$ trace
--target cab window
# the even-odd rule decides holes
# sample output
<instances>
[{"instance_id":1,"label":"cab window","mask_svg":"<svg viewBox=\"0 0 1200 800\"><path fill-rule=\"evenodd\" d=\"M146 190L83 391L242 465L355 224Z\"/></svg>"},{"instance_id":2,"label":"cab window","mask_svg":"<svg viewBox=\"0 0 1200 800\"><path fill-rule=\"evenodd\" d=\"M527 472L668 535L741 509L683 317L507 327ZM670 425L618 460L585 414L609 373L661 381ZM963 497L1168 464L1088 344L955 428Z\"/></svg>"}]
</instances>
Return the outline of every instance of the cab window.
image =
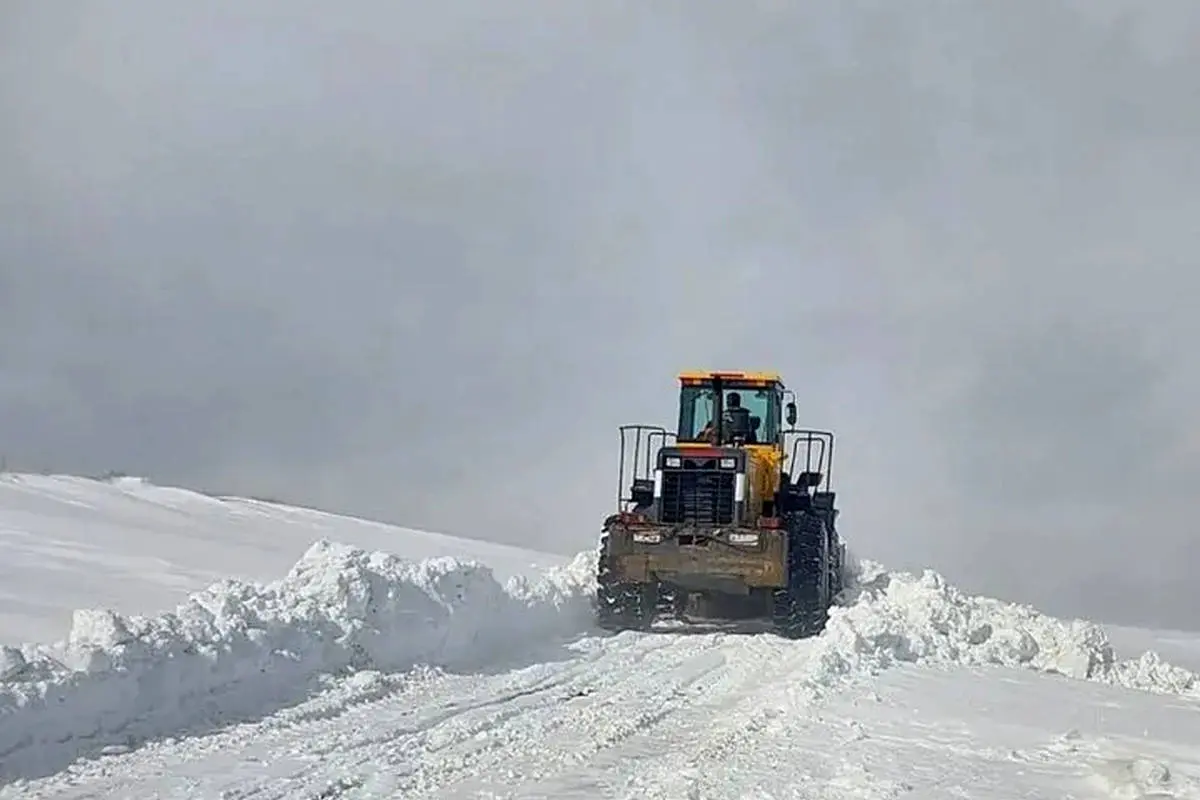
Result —
<instances>
[{"instance_id":1,"label":"cab window","mask_svg":"<svg viewBox=\"0 0 1200 800\"><path fill-rule=\"evenodd\" d=\"M678 439L684 441L700 441L701 433L711 421L714 408L714 394L711 387L693 386L686 386L681 389L680 420L678 432Z\"/></svg>"},{"instance_id":2,"label":"cab window","mask_svg":"<svg viewBox=\"0 0 1200 800\"><path fill-rule=\"evenodd\" d=\"M774 388L734 387L724 391L724 407L729 410L731 395L739 395L741 406L761 421L750 442L774 443L778 436L780 400L778 392ZM681 441L702 441L707 427L711 422L715 404L712 386L684 386L681 391L680 414L678 437Z\"/></svg>"}]
</instances>

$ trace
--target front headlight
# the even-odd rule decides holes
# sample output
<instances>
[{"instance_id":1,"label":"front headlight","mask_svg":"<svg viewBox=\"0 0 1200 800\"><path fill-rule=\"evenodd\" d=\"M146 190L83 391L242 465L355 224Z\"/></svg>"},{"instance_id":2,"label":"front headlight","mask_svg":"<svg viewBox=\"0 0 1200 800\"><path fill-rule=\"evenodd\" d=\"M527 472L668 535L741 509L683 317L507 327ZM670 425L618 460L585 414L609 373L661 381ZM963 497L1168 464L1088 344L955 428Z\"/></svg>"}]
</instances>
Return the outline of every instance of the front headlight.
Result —
<instances>
[{"instance_id":1,"label":"front headlight","mask_svg":"<svg viewBox=\"0 0 1200 800\"><path fill-rule=\"evenodd\" d=\"M720 467L723 469L735 469L737 465L737 462L735 458L722 458L720 462Z\"/></svg>"},{"instance_id":2,"label":"front headlight","mask_svg":"<svg viewBox=\"0 0 1200 800\"><path fill-rule=\"evenodd\" d=\"M731 544L744 545L756 545L759 541L759 533L737 532L731 532L729 535L729 541Z\"/></svg>"},{"instance_id":3,"label":"front headlight","mask_svg":"<svg viewBox=\"0 0 1200 800\"><path fill-rule=\"evenodd\" d=\"M681 467L681 458L677 456L669 456L665 458L665 466L673 468L677 468Z\"/></svg>"}]
</instances>

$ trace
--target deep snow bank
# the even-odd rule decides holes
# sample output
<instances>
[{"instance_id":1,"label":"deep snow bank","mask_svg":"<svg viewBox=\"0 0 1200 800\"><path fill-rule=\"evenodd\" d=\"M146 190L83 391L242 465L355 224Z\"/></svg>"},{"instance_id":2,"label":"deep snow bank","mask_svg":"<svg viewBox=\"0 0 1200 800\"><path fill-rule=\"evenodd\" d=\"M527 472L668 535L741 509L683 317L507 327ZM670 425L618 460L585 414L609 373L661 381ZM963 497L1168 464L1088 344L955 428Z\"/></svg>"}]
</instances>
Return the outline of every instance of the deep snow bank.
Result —
<instances>
[{"instance_id":1,"label":"deep snow bank","mask_svg":"<svg viewBox=\"0 0 1200 800\"><path fill-rule=\"evenodd\" d=\"M0 645L51 641L70 626L74 609L102 606L127 615L153 615L174 609L186 597L226 578L266 583L286 574L315 540L326 539L366 549L389 551L414 560L449 557L485 562L502 582L514 575L537 576L568 561L562 555L398 526L356 517L238 497L218 497L132 478L96 480L73 476L2 473L0 485Z\"/></svg>"},{"instance_id":2,"label":"deep snow bank","mask_svg":"<svg viewBox=\"0 0 1200 800\"><path fill-rule=\"evenodd\" d=\"M0 776L10 778L42 769L37 765L112 744L186 731L207 720L252 717L297 700L313 677L353 667L397 671L419 664L466 666L517 653L545 640L585 629L591 618L592 561L586 554L532 582L517 576L502 586L487 566L448 558L413 561L321 540L310 548L282 580L265 586L226 580L194 595L173 612L153 617L123 617L108 611L77 611L67 640L55 645L0 648Z\"/></svg>"},{"instance_id":3,"label":"deep snow bank","mask_svg":"<svg viewBox=\"0 0 1200 800\"><path fill-rule=\"evenodd\" d=\"M826 631L816 642L814 681L819 683L850 673L872 672L898 662L961 666L993 665L1028 668L1153 692L1200 695L1200 675L1164 662L1154 651L1131 660L1119 661L1103 627L1090 621L1056 619L1027 606L963 593L934 571L926 570L920 575L888 571L876 562L862 561L848 565L846 606L833 609Z\"/></svg>"}]
</instances>

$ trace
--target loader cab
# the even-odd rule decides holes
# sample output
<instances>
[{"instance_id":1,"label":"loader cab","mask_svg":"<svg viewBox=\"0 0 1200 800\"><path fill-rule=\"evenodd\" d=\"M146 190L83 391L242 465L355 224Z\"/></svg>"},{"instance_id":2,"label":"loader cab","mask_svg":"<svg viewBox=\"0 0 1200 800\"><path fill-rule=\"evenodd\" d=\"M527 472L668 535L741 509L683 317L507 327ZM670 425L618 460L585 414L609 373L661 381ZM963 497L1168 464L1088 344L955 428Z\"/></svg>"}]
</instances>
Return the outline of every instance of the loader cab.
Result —
<instances>
[{"instance_id":1,"label":"loader cab","mask_svg":"<svg viewBox=\"0 0 1200 800\"><path fill-rule=\"evenodd\" d=\"M679 417L677 439L680 443L713 444L724 446L738 444L779 446L784 388L779 378L772 374L748 373L684 373L679 376L680 384ZM712 438L718 406L723 409L726 421L720 442ZM730 409L739 405L745 412L730 414ZM719 405L716 398L718 390L721 394ZM736 424L739 417L744 420L744 424Z\"/></svg>"}]
</instances>

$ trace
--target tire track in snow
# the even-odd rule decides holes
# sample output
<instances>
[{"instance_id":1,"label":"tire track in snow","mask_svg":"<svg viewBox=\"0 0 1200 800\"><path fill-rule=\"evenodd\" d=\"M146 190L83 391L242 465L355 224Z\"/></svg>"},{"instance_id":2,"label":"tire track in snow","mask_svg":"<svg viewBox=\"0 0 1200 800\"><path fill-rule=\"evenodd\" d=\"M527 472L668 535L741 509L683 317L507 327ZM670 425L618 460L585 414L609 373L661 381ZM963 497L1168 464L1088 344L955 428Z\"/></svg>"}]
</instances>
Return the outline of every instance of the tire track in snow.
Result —
<instances>
[{"instance_id":1,"label":"tire track in snow","mask_svg":"<svg viewBox=\"0 0 1200 800\"><path fill-rule=\"evenodd\" d=\"M679 637L630 634L618 637L589 640L583 646L596 648L588 669L576 670L569 680L557 681L554 692L528 693L512 702L475 706L438 724L413 732L405 731L391 719L379 719L380 735L325 754L324 768L305 778L305 789L364 775L363 789L373 796L402 796L437 797L444 791L460 797L464 784L502 775L501 784L516 778L511 768L518 763L523 773L536 763L558 764L579 757L580 747L570 734L604 729L608 732L591 746L603 748L657 724L679 705L668 699L724 663L718 652L723 643L714 637ZM299 787L293 786L272 797L292 796ZM494 686L484 692L494 697Z\"/></svg>"},{"instance_id":2,"label":"tire track in snow","mask_svg":"<svg viewBox=\"0 0 1200 800\"><path fill-rule=\"evenodd\" d=\"M341 794L360 790L360 776L371 778L382 769L419 775L423 760L469 741L481 731L500 726L532 709L553 709L570 697L617 691L629 680L652 679L660 661L673 664L692 650L676 637L635 636L585 639L575 644L576 656L494 675L412 674L378 679L396 688L352 705L347 700L370 690L347 688L357 677L346 680L334 690L292 710L209 736L158 742L131 753L79 764L56 776L0 789L0 797L44 798L125 797L147 793L159 797L285 798L313 797L342 784ZM683 647L682 654L656 656Z\"/></svg>"},{"instance_id":3,"label":"tire track in snow","mask_svg":"<svg viewBox=\"0 0 1200 800\"><path fill-rule=\"evenodd\" d=\"M571 657L491 675L412 673L401 676L353 676L309 703L258 722L202 738L178 740L76 767L67 774L14 789L27 798L95 798L143 796L237 800L346 800L371 797L525 796L620 795L650 797L654 786L690 788L689 769L755 732L781 705L780 691L808 667L809 646L766 635L631 633L581 639L570 646Z\"/></svg>"},{"instance_id":4,"label":"tire track in snow","mask_svg":"<svg viewBox=\"0 0 1200 800\"><path fill-rule=\"evenodd\" d=\"M695 774L719 770L720 762L752 739L773 719L786 712L789 689L810 671L811 642L792 642L768 634L743 638L738 648L730 654L734 665L719 691L697 699L673 718L671 736L641 735L574 768L552 775L507 797L561 796L595 796L599 794L632 798L669 797L695 797ZM790 709L803 713L804 708ZM619 779L601 777L617 775Z\"/></svg>"},{"instance_id":5,"label":"tire track in snow","mask_svg":"<svg viewBox=\"0 0 1200 800\"><path fill-rule=\"evenodd\" d=\"M423 797L477 796L543 778L574 767L636 738L660 735L684 709L710 695L720 695L740 678L742 661L735 654L745 642L730 641L724 636L678 637L670 648L657 651L623 677L607 675L604 683L594 682L586 686L587 693L558 703L540 705L497 726L480 730L481 736L420 762L420 771L409 779L392 782L390 789Z\"/></svg>"}]
</instances>

